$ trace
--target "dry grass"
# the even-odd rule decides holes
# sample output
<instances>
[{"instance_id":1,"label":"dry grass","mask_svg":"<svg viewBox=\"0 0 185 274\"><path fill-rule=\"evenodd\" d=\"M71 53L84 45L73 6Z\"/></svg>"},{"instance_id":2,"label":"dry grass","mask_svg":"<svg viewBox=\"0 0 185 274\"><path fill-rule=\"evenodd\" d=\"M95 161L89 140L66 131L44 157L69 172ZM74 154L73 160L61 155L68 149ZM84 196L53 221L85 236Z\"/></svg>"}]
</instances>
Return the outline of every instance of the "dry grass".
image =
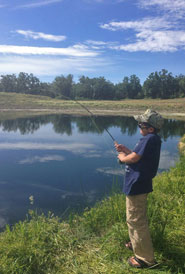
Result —
<instances>
[{"instance_id":1,"label":"dry grass","mask_svg":"<svg viewBox=\"0 0 185 274\"><path fill-rule=\"evenodd\" d=\"M158 111L165 117L176 117L185 118L185 98L180 98L176 99L168 99L164 100L156 99L129 100L113 101L108 101L104 100L98 101L82 101L80 102L96 115L131 115L142 112L148 108L154 109ZM44 96L27 95L23 94L11 93L0 93L0 108L1 112L13 112L20 116L20 112L29 113L61 113L78 114L87 115L87 113L79 104L74 101L62 100L54 99Z\"/></svg>"}]
</instances>

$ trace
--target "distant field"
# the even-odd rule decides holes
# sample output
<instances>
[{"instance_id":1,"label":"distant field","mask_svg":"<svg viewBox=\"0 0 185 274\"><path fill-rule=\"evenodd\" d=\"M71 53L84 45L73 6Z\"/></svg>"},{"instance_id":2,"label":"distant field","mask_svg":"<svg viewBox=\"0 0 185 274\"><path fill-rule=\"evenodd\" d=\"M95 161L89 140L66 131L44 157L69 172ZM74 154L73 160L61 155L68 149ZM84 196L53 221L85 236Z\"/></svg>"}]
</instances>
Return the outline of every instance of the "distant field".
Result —
<instances>
[{"instance_id":1,"label":"distant field","mask_svg":"<svg viewBox=\"0 0 185 274\"><path fill-rule=\"evenodd\" d=\"M62 113L75 114L88 115L88 113L78 104L74 101L63 100L53 99L49 97L43 96L27 95L23 94L11 93L0 93L0 118L2 119L5 117L19 117L43 113ZM140 112L142 112L148 108L151 108L158 111L166 117L177 117L185 119L185 98L179 98L177 99L168 99L164 100L156 99L129 100L113 101L80 101L83 105L87 107L93 114L100 115L131 115Z\"/></svg>"}]
</instances>

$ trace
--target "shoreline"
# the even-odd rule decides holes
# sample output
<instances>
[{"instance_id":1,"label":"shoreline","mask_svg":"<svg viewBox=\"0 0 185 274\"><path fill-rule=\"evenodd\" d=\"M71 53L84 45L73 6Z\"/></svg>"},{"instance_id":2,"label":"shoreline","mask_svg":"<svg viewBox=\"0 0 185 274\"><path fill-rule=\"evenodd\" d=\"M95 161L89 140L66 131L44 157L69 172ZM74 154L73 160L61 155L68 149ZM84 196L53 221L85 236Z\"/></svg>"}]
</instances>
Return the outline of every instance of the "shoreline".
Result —
<instances>
[{"instance_id":1,"label":"shoreline","mask_svg":"<svg viewBox=\"0 0 185 274\"><path fill-rule=\"evenodd\" d=\"M18 109L0 109L0 119L1 119L5 120L7 115L7 119L26 118L32 116L59 114L87 116L91 116L83 109L51 109L49 108L45 109L45 108L41 109L31 108L21 109L16 108ZM131 109L125 110L105 109L100 109L96 108L98 109L90 109L91 112L96 116L132 116L136 114L140 114L143 113L143 110L137 109L138 110L133 110ZM181 112L173 112L159 111L159 112L164 118L171 119L185 120L185 113Z\"/></svg>"}]
</instances>

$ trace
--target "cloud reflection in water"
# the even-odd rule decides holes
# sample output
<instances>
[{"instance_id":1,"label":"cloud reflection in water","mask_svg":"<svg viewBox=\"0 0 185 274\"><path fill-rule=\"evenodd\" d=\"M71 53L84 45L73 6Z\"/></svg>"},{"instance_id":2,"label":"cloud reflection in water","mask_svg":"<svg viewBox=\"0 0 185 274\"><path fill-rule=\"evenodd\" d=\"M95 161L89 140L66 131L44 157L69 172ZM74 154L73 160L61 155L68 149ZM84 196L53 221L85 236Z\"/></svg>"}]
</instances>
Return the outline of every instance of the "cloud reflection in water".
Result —
<instances>
[{"instance_id":1,"label":"cloud reflection in water","mask_svg":"<svg viewBox=\"0 0 185 274\"><path fill-rule=\"evenodd\" d=\"M55 143L45 143L33 142L35 143L29 142L19 142L15 143L5 142L4 143L0 143L0 149L14 150L18 149L31 150L62 150L69 151L75 153L82 153L85 151L89 151L89 149L91 149L95 147L95 145L88 143L90 144L74 143L67 144Z\"/></svg>"},{"instance_id":2,"label":"cloud reflection in water","mask_svg":"<svg viewBox=\"0 0 185 274\"><path fill-rule=\"evenodd\" d=\"M107 175L112 175L123 176L125 173L124 167L123 169L121 168L118 169L116 168L113 169L112 167L104 167L102 168L97 168L96 171Z\"/></svg>"},{"instance_id":3,"label":"cloud reflection in water","mask_svg":"<svg viewBox=\"0 0 185 274\"><path fill-rule=\"evenodd\" d=\"M41 156L36 156L29 158L27 158L23 160L19 161L19 164L30 164L39 162L40 163L44 163L52 161L63 161L66 159L62 156L58 155L45 155L47 156L39 157Z\"/></svg>"}]
</instances>

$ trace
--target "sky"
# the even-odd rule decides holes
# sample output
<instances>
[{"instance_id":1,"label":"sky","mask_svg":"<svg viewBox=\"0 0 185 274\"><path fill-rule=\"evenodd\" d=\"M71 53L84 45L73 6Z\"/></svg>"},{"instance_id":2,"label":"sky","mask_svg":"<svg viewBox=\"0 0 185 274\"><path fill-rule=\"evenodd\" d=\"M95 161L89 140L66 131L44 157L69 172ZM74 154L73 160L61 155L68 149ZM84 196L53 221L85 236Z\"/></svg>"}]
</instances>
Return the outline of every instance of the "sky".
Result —
<instances>
[{"instance_id":1,"label":"sky","mask_svg":"<svg viewBox=\"0 0 185 274\"><path fill-rule=\"evenodd\" d=\"M92 77L104 77L115 84L121 82L125 76L136 75L142 84L152 72L159 71L166 69L175 76L181 74L185 75L185 0L23 0L0 0L0 75L9 74L17 74L21 72L32 73L42 81L49 82L53 81L56 76L72 74L76 83L81 75Z\"/></svg>"}]
</instances>

